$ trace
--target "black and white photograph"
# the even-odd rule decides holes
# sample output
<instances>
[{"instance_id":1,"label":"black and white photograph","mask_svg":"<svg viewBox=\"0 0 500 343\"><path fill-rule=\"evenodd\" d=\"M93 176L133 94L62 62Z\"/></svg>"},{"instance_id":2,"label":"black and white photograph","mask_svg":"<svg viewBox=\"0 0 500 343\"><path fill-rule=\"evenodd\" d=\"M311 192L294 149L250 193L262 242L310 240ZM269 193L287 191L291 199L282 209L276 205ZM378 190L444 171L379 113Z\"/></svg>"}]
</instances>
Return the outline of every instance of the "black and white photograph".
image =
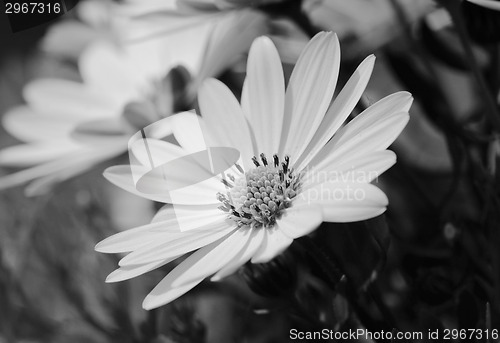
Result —
<instances>
[{"instance_id":1,"label":"black and white photograph","mask_svg":"<svg viewBox=\"0 0 500 343\"><path fill-rule=\"evenodd\" d=\"M0 343L285 343L289 342L418 343L500 343L500 0L3 0L0 17Z\"/></svg>"}]
</instances>

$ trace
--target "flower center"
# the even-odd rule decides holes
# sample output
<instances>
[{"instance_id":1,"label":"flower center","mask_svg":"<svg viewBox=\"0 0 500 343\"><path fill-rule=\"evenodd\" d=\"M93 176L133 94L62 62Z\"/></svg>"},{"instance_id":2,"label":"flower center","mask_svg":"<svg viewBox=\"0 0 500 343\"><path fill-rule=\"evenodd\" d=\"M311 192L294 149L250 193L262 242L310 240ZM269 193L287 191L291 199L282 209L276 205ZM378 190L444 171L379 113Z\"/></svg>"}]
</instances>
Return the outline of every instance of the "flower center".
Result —
<instances>
[{"instance_id":1,"label":"flower center","mask_svg":"<svg viewBox=\"0 0 500 343\"><path fill-rule=\"evenodd\" d=\"M286 155L281 163L277 155L273 155L273 163L269 164L265 154L260 154L260 161L255 157L251 158L256 167L246 172L236 163L237 170L242 174L238 177L229 174L227 179L221 180L228 188L227 194L217 193L217 198L223 205L218 208L228 213L230 218L232 218L240 227L247 226L254 228L266 227L272 227L281 216L285 209L291 206L294 198L300 190L300 183L301 175L294 173L293 169L289 168L290 157Z\"/></svg>"}]
</instances>

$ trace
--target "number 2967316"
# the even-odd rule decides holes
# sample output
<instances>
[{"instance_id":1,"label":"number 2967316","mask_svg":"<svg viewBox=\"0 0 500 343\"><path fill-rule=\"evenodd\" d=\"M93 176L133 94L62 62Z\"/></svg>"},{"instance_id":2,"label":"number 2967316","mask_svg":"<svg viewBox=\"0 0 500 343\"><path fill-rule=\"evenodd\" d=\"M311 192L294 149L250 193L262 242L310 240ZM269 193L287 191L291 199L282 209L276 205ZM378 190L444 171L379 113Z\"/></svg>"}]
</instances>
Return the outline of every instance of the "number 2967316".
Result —
<instances>
[{"instance_id":1,"label":"number 2967316","mask_svg":"<svg viewBox=\"0 0 500 343\"><path fill-rule=\"evenodd\" d=\"M61 13L62 10L60 2L49 3L51 2L46 3L40 2L12 2L14 3L7 2L5 5L5 13L8 14L56 14Z\"/></svg>"}]
</instances>

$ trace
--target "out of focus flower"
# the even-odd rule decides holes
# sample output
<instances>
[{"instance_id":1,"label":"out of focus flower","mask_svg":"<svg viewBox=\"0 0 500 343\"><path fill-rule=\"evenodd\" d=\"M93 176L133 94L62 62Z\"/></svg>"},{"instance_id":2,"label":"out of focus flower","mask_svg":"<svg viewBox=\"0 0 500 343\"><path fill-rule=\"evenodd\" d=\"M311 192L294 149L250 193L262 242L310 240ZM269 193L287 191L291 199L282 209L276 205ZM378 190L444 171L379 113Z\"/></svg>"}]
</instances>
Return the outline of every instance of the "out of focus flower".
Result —
<instances>
[{"instance_id":1,"label":"out of focus flower","mask_svg":"<svg viewBox=\"0 0 500 343\"><path fill-rule=\"evenodd\" d=\"M115 42L119 41L120 34L122 27L126 25L126 18L115 13L114 9L116 5L112 1L104 0L89 0L85 1L80 1L73 11L75 15L60 21L50 26L47 32L41 42L41 49L51 55L76 60L85 49L88 46L96 41L105 40Z\"/></svg>"},{"instance_id":2,"label":"out of focus flower","mask_svg":"<svg viewBox=\"0 0 500 343\"><path fill-rule=\"evenodd\" d=\"M500 11L500 1L496 0L465 0L469 2L485 8L493 10Z\"/></svg>"},{"instance_id":3,"label":"out of focus flower","mask_svg":"<svg viewBox=\"0 0 500 343\"><path fill-rule=\"evenodd\" d=\"M351 1L335 0L304 0L304 10L307 15L315 26L327 30L332 30L338 33L341 40L348 40L354 45L349 47L353 52L347 52L351 55L365 51L373 51L394 39L396 35L402 32L396 13L390 1L349 0ZM405 11L405 13L410 21L414 21L422 16L434 8L433 2L428 0L421 1L403 0L397 0Z\"/></svg>"},{"instance_id":4,"label":"out of focus flower","mask_svg":"<svg viewBox=\"0 0 500 343\"><path fill-rule=\"evenodd\" d=\"M375 59L372 55L363 61L331 105L340 67L340 47L336 35L324 32L315 36L305 48L293 70L286 92L283 72L278 53L270 38L260 37L253 43L248 57L247 74L240 105L229 89L222 83L213 79L206 80L200 88L198 97L202 118L188 112L172 116L174 135L181 146L149 138L131 145L132 153L145 168L184 161L182 169L168 168L145 174L136 185L135 164L108 168L105 175L111 182L142 197L171 204L161 209L150 224L117 234L97 244L96 251L107 253L130 253L119 261L120 268L109 275L107 282L122 281L158 268L186 254L195 251L170 272L144 300L143 308L150 309L166 304L189 291L210 275L212 281L220 280L248 262L265 263L284 251L295 239L310 233L323 222L347 222L367 219L385 212L388 201L384 193L370 182L395 163L396 155L387 149L408 122L408 111L412 101L411 95L405 92L396 93L379 101L343 127L344 122L360 99L372 72ZM221 176L208 173L210 177L200 182L199 175L207 175L207 169L199 164L189 162L187 157L205 151L207 147L221 147L240 152ZM191 129L199 123L203 133L195 137ZM186 186L171 192L170 185L179 183ZM231 159L229 155L219 156L226 162ZM147 150L137 148L145 145Z\"/></svg>"},{"instance_id":5,"label":"out of focus flower","mask_svg":"<svg viewBox=\"0 0 500 343\"><path fill-rule=\"evenodd\" d=\"M4 116L3 124L6 130L17 138L28 143L6 148L0 151L0 165L14 167L29 167L23 170L0 178L0 189L36 180L27 187L27 194L34 195L47 191L52 184L66 179L83 172L94 165L126 151L128 137L138 129L173 113L176 95L188 103L192 101L197 87L204 78L217 75L236 61L249 47L253 39L263 33L265 24L261 15L250 11L234 13L217 24L210 35L203 35L204 29L198 35L180 36L181 40L163 39L119 48L108 42L100 42L89 47L79 60L79 68L84 83L58 79L41 79L33 81L25 87L24 94L27 105L14 108ZM187 64L193 75L192 79L179 69L171 69L179 63ZM179 96L178 81L189 81ZM192 45L184 44L187 39Z\"/></svg>"}]
</instances>

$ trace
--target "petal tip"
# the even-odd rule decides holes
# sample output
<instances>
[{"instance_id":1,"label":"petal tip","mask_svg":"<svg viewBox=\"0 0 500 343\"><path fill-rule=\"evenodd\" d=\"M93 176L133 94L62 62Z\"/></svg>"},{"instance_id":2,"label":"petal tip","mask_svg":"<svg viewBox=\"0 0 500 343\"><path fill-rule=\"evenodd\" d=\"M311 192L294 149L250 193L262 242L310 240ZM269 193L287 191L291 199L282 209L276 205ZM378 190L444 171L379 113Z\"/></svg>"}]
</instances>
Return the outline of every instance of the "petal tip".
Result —
<instances>
[{"instance_id":1,"label":"petal tip","mask_svg":"<svg viewBox=\"0 0 500 343\"><path fill-rule=\"evenodd\" d=\"M155 304L155 302L149 294L143 301L142 306L143 309L146 310L152 310L160 306L160 304Z\"/></svg>"}]
</instances>

